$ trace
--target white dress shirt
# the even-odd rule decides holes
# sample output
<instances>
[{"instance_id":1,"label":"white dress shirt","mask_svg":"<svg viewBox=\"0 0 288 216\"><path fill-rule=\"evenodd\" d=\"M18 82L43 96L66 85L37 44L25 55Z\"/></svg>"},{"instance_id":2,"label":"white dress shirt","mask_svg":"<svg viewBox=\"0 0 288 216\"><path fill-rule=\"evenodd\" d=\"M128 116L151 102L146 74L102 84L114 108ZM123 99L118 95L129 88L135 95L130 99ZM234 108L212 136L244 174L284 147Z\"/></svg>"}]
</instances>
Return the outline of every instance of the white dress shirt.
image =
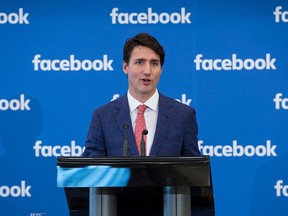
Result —
<instances>
[{"instance_id":1,"label":"white dress shirt","mask_svg":"<svg viewBox=\"0 0 288 216\"><path fill-rule=\"evenodd\" d=\"M149 155L153 142L156 129L156 128L158 113L159 93L157 89L156 90L152 97L149 99L143 104L147 106L147 108L144 113L145 120L146 124L146 128L148 131L146 145L146 154L144 155ZM133 132L135 132L136 119L138 110L136 108L140 105L144 105L133 97L131 95L128 90L128 102L130 111L130 115L133 129Z\"/></svg>"}]
</instances>

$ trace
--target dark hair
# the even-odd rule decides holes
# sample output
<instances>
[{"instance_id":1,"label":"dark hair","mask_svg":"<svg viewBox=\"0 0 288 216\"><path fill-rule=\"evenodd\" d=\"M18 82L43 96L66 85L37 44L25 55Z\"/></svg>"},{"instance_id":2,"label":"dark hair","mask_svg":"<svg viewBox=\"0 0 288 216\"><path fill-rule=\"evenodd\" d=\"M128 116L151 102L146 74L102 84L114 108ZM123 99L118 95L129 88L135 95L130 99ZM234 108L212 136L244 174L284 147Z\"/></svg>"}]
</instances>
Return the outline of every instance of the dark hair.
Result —
<instances>
[{"instance_id":1,"label":"dark hair","mask_svg":"<svg viewBox=\"0 0 288 216\"><path fill-rule=\"evenodd\" d=\"M132 38L127 39L123 49L123 61L128 64L129 60L130 61L132 50L135 48L133 47L142 46L147 47L151 49L157 53L155 54L158 54L160 58L160 61L161 67L163 66L165 57L165 53L163 48L160 44L157 39L150 35L146 33L141 33L139 34L138 34Z\"/></svg>"}]
</instances>

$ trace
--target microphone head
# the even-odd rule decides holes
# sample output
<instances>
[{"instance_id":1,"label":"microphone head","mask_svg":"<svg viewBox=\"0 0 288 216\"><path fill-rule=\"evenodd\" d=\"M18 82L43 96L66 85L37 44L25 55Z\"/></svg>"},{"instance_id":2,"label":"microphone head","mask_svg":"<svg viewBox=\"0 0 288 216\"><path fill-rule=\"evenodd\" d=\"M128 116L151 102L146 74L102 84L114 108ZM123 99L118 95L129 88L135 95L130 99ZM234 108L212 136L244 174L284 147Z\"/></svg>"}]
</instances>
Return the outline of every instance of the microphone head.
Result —
<instances>
[{"instance_id":1,"label":"microphone head","mask_svg":"<svg viewBox=\"0 0 288 216\"><path fill-rule=\"evenodd\" d=\"M144 129L142 132L142 135L147 135L148 134L148 130Z\"/></svg>"},{"instance_id":2,"label":"microphone head","mask_svg":"<svg viewBox=\"0 0 288 216\"><path fill-rule=\"evenodd\" d=\"M128 124L124 124L123 127L125 130L129 128L129 125Z\"/></svg>"}]
</instances>

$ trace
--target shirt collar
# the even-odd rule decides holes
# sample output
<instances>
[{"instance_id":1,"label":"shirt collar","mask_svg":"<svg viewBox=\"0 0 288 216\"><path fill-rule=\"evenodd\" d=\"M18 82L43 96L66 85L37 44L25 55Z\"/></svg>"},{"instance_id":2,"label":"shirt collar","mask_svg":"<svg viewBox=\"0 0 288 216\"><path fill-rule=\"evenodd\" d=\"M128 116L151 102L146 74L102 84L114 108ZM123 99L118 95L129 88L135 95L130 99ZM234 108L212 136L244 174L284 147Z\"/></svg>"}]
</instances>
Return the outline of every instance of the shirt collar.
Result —
<instances>
[{"instance_id":1,"label":"shirt collar","mask_svg":"<svg viewBox=\"0 0 288 216\"><path fill-rule=\"evenodd\" d=\"M144 104L149 108L155 111L159 110L158 109L159 95L157 88L155 92ZM129 92L127 94L129 106L130 112L133 112L138 106L143 104L133 97Z\"/></svg>"}]
</instances>

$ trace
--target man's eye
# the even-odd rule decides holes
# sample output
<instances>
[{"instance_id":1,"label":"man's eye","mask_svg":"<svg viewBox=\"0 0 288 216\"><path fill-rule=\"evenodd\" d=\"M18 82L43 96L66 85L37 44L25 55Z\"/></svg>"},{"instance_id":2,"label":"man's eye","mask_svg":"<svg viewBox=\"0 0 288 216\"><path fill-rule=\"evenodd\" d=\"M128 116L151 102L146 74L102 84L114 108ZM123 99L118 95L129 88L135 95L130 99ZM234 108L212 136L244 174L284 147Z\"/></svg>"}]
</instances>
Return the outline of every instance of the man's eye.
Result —
<instances>
[{"instance_id":1,"label":"man's eye","mask_svg":"<svg viewBox=\"0 0 288 216\"><path fill-rule=\"evenodd\" d=\"M152 62L152 66L156 67L157 66L160 64L157 62Z\"/></svg>"}]
</instances>

